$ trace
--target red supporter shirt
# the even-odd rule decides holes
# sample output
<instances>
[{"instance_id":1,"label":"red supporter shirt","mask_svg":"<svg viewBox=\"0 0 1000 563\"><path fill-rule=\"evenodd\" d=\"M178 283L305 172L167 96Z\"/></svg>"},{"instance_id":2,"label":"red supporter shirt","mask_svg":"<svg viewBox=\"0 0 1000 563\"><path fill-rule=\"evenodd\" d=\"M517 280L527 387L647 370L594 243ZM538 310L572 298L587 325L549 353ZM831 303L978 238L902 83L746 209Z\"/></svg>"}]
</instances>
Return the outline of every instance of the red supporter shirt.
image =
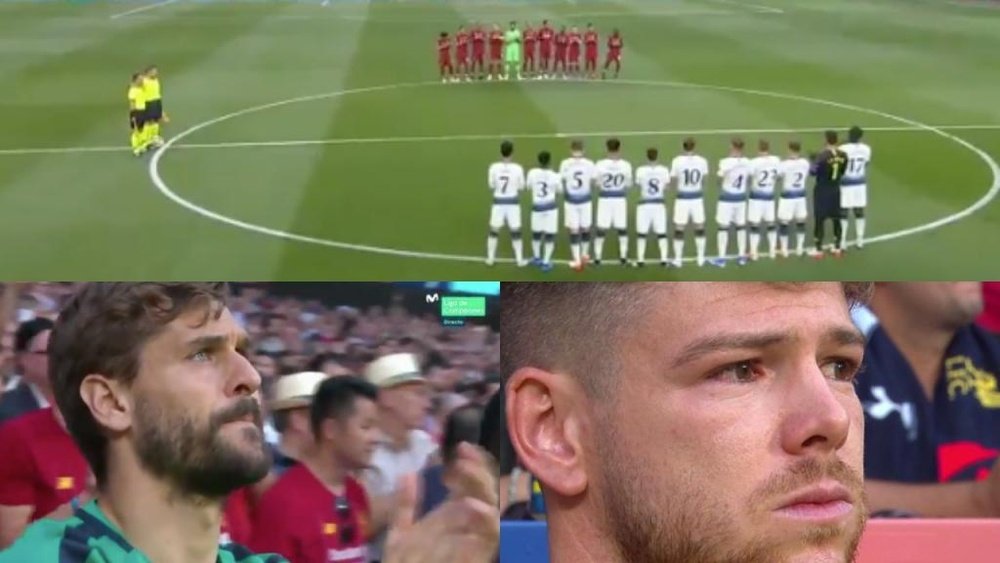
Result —
<instances>
[{"instance_id":1,"label":"red supporter shirt","mask_svg":"<svg viewBox=\"0 0 1000 563\"><path fill-rule=\"evenodd\" d=\"M30 521L34 521L44 517L83 491L89 472L89 466L70 436L57 421L50 407L29 412L0 425L0 451L3 457L0 467L0 506L34 506Z\"/></svg>"},{"instance_id":2,"label":"red supporter shirt","mask_svg":"<svg viewBox=\"0 0 1000 563\"><path fill-rule=\"evenodd\" d=\"M983 282L984 310L978 320L979 324L983 327L991 331L1000 333L1000 282L995 281L993 282Z\"/></svg>"},{"instance_id":3,"label":"red supporter shirt","mask_svg":"<svg viewBox=\"0 0 1000 563\"><path fill-rule=\"evenodd\" d=\"M584 41L586 46L586 51L592 54L596 54L597 50L598 42L598 35L596 31L587 31L584 37Z\"/></svg>"},{"instance_id":4,"label":"red supporter shirt","mask_svg":"<svg viewBox=\"0 0 1000 563\"><path fill-rule=\"evenodd\" d=\"M250 542L252 535L251 502L252 489L248 486L230 494L224 506L221 530L221 543L225 544L231 542L242 545L246 545Z\"/></svg>"},{"instance_id":5,"label":"red supporter shirt","mask_svg":"<svg viewBox=\"0 0 1000 563\"><path fill-rule=\"evenodd\" d=\"M367 563L368 524L370 520L370 510L365 490L359 482L349 476L345 483L345 495L351 511L346 519L338 515L335 506L336 496L303 464L299 464L285 472L274 485L263 494L255 510L254 535L250 547L256 552L281 554L294 563ZM353 529L352 537L347 537L345 530Z\"/></svg>"},{"instance_id":6,"label":"red supporter shirt","mask_svg":"<svg viewBox=\"0 0 1000 563\"><path fill-rule=\"evenodd\" d=\"M456 35L456 45L458 58L464 58L467 56L468 52L469 35L465 32L461 32Z\"/></svg>"}]
</instances>

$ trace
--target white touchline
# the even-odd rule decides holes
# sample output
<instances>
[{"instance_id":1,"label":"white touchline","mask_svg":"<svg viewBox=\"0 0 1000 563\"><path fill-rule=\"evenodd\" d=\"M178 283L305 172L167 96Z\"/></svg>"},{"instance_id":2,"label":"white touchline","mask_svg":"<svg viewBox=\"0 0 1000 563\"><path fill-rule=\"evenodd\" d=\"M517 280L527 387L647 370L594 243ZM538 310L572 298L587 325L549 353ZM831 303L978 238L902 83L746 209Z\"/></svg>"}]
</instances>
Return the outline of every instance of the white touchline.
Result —
<instances>
[{"instance_id":1,"label":"white touchline","mask_svg":"<svg viewBox=\"0 0 1000 563\"><path fill-rule=\"evenodd\" d=\"M818 133L828 130L840 130L845 128L844 124L821 127L785 128L755 128L690 129L617 131L518 133L465 134L459 135L377 137L275 140L271 141L227 141L200 143L180 143L172 146L173 149L207 149L289 147L324 145L376 144L476 141L497 141L504 138L517 139L573 138L604 137L614 136L623 137L646 136L722 135L743 134ZM100 153L132 151L127 145L115 146L97 146L0 149L0 156L9 155ZM865 132L931 132L925 126L865 126ZM988 125L935 125L930 127L941 130L1000 130L1000 124Z\"/></svg>"},{"instance_id":2,"label":"white touchline","mask_svg":"<svg viewBox=\"0 0 1000 563\"><path fill-rule=\"evenodd\" d=\"M110 15L110 19L117 19L125 16L150 10L177 2L179 0L163 0L163 1L121 12Z\"/></svg>"},{"instance_id":3,"label":"white touchline","mask_svg":"<svg viewBox=\"0 0 1000 563\"><path fill-rule=\"evenodd\" d=\"M154 153L148 164L148 173L155 187L170 200L201 216L245 230L279 238L334 248L406 257L483 263L484 256L436 253L396 249L371 245L362 245L303 235L246 222L209 210L181 197L170 189L159 173L159 161L174 144L191 134L221 122L245 115L291 104L340 97L347 95L416 87L443 86L439 81L428 82L404 83L353 89L287 99L243 109L194 125L170 139ZM932 126L914 120L873 109L817 98L734 87L663 81L621 80L615 83L679 88L710 89L807 102L875 115L934 133L952 141L972 151L984 161L991 170L994 180L986 193L967 208L925 224L864 239L867 244L887 241L935 229L961 220L989 204L1000 192L1000 166L989 154L965 140ZM500 259L496 262L512 263L514 259ZM690 262L696 259L689 257L682 260Z\"/></svg>"}]
</instances>

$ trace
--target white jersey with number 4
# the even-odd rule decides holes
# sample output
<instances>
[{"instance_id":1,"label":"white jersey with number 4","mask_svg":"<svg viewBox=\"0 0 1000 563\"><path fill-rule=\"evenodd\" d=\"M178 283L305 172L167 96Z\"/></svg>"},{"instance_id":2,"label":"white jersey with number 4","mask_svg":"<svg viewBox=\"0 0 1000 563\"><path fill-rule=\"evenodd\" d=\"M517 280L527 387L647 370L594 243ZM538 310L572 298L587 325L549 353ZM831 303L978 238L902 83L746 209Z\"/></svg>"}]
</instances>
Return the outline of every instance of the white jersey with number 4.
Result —
<instances>
[{"instance_id":1,"label":"white jersey with number 4","mask_svg":"<svg viewBox=\"0 0 1000 563\"><path fill-rule=\"evenodd\" d=\"M613 229L626 230L628 213L627 204L627 190L634 185L632 165L626 160L619 158L606 158L597 162L595 166L599 197L597 207L597 229Z\"/></svg>"},{"instance_id":2,"label":"white jersey with number 4","mask_svg":"<svg viewBox=\"0 0 1000 563\"><path fill-rule=\"evenodd\" d=\"M840 150L846 153L848 160L841 182L841 208L861 208L867 205L867 171L871 158L871 149L866 143L847 143L840 146Z\"/></svg>"},{"instance_id":3,"label":"white jersey with number 4","mask_svg":"<svg viewBox=\"0 0 1000 563\"><path fill-rule=\"evenodd\" d=\"M721 159L719 165L718 176L722 179L720 196L717 206L717 223L724 227L732 226L743 227L746 222L746 196L752 175L749 158L741 156L732 156Z\"/></svg>"},{"instance_id":4,"label":"white jersey with number 4","mask_svg":"<svg viewBox=\"0 0 1000 563\"><path fill-rule=\"evenodd\" d=\"M532 194L532 204L531 227L533 232L540 232L554 235L557 231L558 210L557 205L557 195L561 188L561 178L557 172L546 168L535 168L530 170L527 176L527 184Z\"/></svg>"},{"instance_id":5,"label":"white jersey with number 4","mask_svg":"<svg viewBox=\"0 0 1000 563\"><path fill-rule=\"evenodd\" d=\"M525 187L525 177L523 167L519 164L508 161L499 161L491 165L488 172L488 183L493 196L493 203L490 220L490 228L494 230L501 229L505 224L512 231L520 231L521 223L519 197L520 193Z\"/></svg>"},{"instance_id":6,"label":"white jersey with number 4","mask_svg":"<svg viewBox=\"0 0 1000 563\"><path fill-rule=\"evenodd\" d=\"M807 159L800 157L794 157L782 161L779 170L779 175L781 179L781 186L777 214L778 221L783 224L794 222L801 223L806 221L808 214L806 192L808 179L810 175L810 163Z\"/></svg>"},{"instance_id":7,"label":"white jersey with number 4","mask_svg":"<svg viewBox=\"0 0 1000 563\"><path fill-rule=\"evenodd\" d=\"M671 180L669 168L657 162L639 166L636 172L636 183L640 191L640 198L636 213L636 223L637 233L645 235L651 231L658 235L665 235L667 228L665 197Z\"/></svg>"},{"instance_id":8,"label":"white jersey with number 4","mask_svg":"<svg viewBox=\"0 0 1000 563\"><path fill-rule=\"evenodd\" d=\"M673 216L673 222L676 228L684 228L689 222L698 225L703 225L705 221L704 200L704 182L709 173L708 161L702 156L690 153L685 153L674 158L670 167L673 176L677 183L677 192Z\"/></svg>"},{"instance_id":9,"label":"white jersey with number 4","mask_svg":"<svg viewBox=\"0 0 1000 563\"><path fill-rule=\"evenodd\" d=\"M779 157L771 155L761 155L752 159L750 163L752 174L750 192L750 198L748 210L748 222L752 224L769 223L775 223L775 200L774 195L781 161Z\"/></svg>"},{"instance_id":10,"label":"white jersey with number 4","mask_svg":"<svg viewBox=\"0 0 1000 563\"><path fill-rule=\"evenodd\" d=\"M560 166L559 174L562 180L565 199L564 209L565 219L565 226L572 231L591 229L593 219L592 204L592 187L596 173L594 163L590 160L582 156L572 156L563 160Z\"/></svg>"}]
</instances>

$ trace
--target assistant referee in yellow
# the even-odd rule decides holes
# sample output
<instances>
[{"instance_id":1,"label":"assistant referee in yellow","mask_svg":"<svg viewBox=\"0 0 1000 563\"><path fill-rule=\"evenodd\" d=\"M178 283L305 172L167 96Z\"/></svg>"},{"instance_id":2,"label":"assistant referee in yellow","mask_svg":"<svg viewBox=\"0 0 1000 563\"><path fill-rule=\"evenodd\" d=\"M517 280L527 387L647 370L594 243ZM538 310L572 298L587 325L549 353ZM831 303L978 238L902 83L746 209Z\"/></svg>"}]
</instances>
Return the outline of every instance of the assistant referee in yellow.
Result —
<instances>
[{"instance_id":1,"label":"assistant referee in yellow","mask_svg":"<svg viewBox=\"0 0 1000 563\"><path fill-rule=\"evenodd\" d=\"M147 138L149 131L146 125L147 117L147 101L143 86L143 73L134 73L127 93L129 108L129 119L131 134L131 147L134 155L138 156L144 153L148 146L149 142Z\"/></svg>"},{"instance_id":2,"label":"assistant referee in yellow","mask_svg":"<svg viewBox=\"0 0 1000 563\"><path fill-rule=\"evenodd\" d=\"M151 65L144 71L142 85L147 103L147 117L149 129L147 139L156 146L162 145L164 141L160 134L160 127L161 123L168 123L169 119L167 115L163 110L161 94L161 87L157 65Z\"/></svg>"}]
</instances>

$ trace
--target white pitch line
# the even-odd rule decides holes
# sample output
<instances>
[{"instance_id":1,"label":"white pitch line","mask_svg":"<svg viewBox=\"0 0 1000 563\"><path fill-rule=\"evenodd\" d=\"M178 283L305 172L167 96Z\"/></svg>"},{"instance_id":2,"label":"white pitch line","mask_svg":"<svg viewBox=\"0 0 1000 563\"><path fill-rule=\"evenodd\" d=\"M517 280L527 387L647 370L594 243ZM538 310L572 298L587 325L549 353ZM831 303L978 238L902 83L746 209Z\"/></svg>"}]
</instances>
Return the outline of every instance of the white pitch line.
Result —
<instances>
[{"instance_id":1,"label":"white pitch line","mask_svg":"<svg viewBox=\"0 0 1000 563\"><path fill-rule=\"evenodd\" d=\"M373 137L261 141L238 141L207 143L184 143L173 145L172 149L194 149L287 147L325 145L380 144L426 142L482 141L506 139L526 139L612 137L656 136L757 134L820 133L829 130L844 130L844 125L825 127L797 128L741 128L723 129L604 131L591 132L505 133L429 136ZM100 146L0 149L0 156L8 155L59 154L121 152L132 150L124 146ZM907 126L875 126L863 128L867 132L928 132L927 127ZM985 125L934 125L935 130L1000 130L1000 124Z\"/></svg>"},{"instance_id":2,"label":"white pitch line","mask_svg":"<svg viewBox=\"0 0 1000 563\"><path fill-rule=\"evenodd\" d=\"M738 2L734 0L713 0L720 3L747 8L749 8L759 13L785 14L784 10L768 6Z\"/></svg>"},{"instance_id":3,"label":"white pitch line","mask_svg":"<svg viewBox=\"0 0 1000 563\"><path fill-rule=\"evenodd\" d=\"M121 12L110 15L110 19L117 19L125 16L150 10L177 2L179 0L163 0L163 1Z\"/></svg>"}]
</instances>

